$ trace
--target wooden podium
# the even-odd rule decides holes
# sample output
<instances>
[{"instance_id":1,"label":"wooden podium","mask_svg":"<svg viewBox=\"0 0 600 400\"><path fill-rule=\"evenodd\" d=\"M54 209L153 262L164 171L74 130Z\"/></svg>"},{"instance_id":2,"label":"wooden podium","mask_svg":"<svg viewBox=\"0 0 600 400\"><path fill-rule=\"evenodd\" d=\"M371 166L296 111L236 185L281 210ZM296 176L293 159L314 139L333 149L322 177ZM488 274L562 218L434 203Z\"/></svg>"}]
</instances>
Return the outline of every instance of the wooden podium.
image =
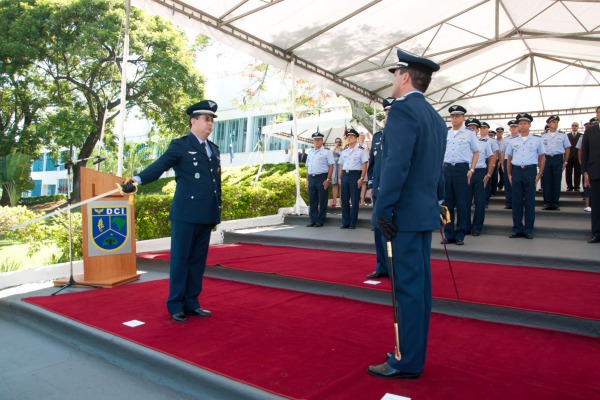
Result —
<instances>
[{"instance_id":1,"label":"wooden podium","mask_svg":"<svg viewBox=\"0 0 600 400\"><path fill-rule=\"evenodd\" d=\"M136 266L135 211L134 204L129 204L128 198L116 193L89 203L82 206L82 215L83 221L82 228L84 275L74 276L75 282L91 285L110 288L125 284L140 279ZM115 189L117 183L121 182L123 178L86 168L81 168L81 201L86 200ZM69 282L69 278L54 281L54 286L62 286Z\"/></svg>"}]
</instances>

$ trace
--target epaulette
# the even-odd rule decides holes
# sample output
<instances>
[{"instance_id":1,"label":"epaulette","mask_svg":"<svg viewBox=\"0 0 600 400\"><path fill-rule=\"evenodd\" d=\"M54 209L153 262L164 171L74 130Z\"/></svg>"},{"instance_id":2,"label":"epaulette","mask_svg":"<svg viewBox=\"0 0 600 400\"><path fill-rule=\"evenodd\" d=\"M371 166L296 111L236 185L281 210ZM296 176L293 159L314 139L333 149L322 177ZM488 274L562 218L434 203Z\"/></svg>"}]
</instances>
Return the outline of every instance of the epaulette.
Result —
<instances>
[{"instance_id":1,"label":"epaulette","mask_svg":"<svg viewBox=\"0 0 600 400\"><path fill-rule=\"evenodd\" d=\"M364 150L364 147L363 147L359 145L358 148L359 146L359 148Z\"/></svg>"},{"instance_id":2,"label":"epaulette","mask_svg":"<svg viewBox=\"0 0 600 400\"><path fill-rule=\"evenodd\" d=\"M541 137L541 134L534 133L533 136L540 137Z\"/></svg>"},{"instance_id":3,"label":"epaulette","mask_svg":"<svg viewBox=\"0 0 600 400\"><path fill-rule=\"evenodd\" d=\"M479 141L483 141L487 142L487 139L483 138L479 138Z\"/></svg>"}]
</instances>

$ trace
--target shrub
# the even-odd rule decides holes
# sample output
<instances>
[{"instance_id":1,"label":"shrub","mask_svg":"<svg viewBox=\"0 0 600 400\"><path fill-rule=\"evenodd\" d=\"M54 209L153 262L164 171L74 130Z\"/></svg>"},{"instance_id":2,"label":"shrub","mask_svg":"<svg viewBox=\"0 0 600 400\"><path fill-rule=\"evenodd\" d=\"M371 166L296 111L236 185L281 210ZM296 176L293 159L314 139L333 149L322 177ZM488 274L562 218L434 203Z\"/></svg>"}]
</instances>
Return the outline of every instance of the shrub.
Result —
<instances>
[{"instance_id":1,"label":"shrub","mask_svg":"<svg viewBox=\"0 0 600 400\"><path fill-rule=\"evenodd\" d=\"M66 195L62 194L58 194L54 195L40 196L27 197L23 197L18 201L18 205L30 206L40 204L51 202L61 201L62 200L66 200Z\"/></svg>"},{"instance_id":2,"label":"shrub","mask_svg":"<svg viewBox=\"0 0 600 400\"><path fill-rule=\"evenodd\" d=\"M136 230L136 240L145 240L170 236L170 230L169 211L172 199L172 195L156 194L150 195L136 196L135 212Z\"/></svg>"}]
</instances>

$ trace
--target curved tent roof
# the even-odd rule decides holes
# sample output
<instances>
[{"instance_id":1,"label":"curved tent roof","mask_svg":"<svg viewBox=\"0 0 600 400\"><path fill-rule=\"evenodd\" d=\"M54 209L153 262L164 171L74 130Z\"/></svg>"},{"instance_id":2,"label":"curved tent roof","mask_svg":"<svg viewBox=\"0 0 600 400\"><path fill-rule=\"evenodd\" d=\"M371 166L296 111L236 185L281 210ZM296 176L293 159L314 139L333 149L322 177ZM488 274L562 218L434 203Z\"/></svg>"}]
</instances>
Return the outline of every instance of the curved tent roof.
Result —
<instances>
[{"instance_id":1,"label":"curved tent roof","mask_svg":"<svg viewBox=\"0 0 600 400\"><path fill-rule=\"evenodd\" d=\"M380 107L381 101L390 94L392 75L386 70L396 62L396 48L435 60L443 67L435 76L426 95L431 104L444 116L449 105L460 102L471 115L490 120L508 120L518 112L526 111L537 117L554 113L593 116L595 108L600 102L600 2L580 0L455 0L451 2L443 0L234 0L132 0L133 5L169 18L174 22L220 41L284 70L289 70L290 60L295 59L295 74L345 95Z\"/></svg>"}]
</instances>

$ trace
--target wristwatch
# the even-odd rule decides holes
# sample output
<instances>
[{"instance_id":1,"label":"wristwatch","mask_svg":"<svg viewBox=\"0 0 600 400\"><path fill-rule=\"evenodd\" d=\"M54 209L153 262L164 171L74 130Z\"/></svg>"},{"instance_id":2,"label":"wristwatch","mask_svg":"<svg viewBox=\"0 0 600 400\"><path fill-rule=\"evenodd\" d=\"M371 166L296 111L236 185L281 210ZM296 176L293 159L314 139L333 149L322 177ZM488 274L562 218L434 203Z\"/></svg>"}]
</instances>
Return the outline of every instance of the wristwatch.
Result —
<instances>
[{"instance_id":1,"label":"wristwatch","mask_svg":"<svg viewBox=\"0 0 600 400\"><path fill-rule=\"evenodd\" d=\"M476 171L473 169L468 170L473 173Z\"/></svg>"}]
</instances>

